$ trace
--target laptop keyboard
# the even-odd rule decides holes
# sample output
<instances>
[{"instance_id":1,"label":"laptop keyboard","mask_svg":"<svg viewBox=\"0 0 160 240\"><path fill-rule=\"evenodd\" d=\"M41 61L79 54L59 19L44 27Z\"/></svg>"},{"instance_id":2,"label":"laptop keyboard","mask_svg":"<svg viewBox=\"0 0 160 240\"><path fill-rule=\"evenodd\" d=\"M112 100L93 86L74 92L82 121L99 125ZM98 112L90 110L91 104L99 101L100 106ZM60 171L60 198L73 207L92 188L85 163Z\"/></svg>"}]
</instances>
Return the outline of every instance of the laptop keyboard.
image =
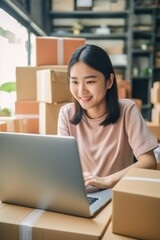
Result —
<instances>
[{"instance_id":1,"label":"laptop keyboard","mask_svg":"<svg viewBox=\"0 0 160 240\"><path fill-rule=\"evenodd\" d=\"M96 202L99 198L95 197L89 197L88 195L88 199L89 205L90 206Z\"/></svg>"}]
</instances>

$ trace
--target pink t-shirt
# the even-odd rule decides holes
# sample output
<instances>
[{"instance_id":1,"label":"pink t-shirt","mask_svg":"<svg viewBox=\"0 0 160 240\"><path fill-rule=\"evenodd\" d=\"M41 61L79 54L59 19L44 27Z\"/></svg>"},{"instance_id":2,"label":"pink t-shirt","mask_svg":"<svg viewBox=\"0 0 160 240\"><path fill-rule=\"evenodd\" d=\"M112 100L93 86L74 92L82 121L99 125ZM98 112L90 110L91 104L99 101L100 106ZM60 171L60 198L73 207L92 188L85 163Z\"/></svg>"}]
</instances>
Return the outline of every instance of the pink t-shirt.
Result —
<instances>
[{"instance_id":1,"label":"pink t-shirt","mask_svg":"<svg viewBox=\"0 0 160 240\"><path fill-rule=\"evenodd\" d=\"M106 115L100 118L96 119L89 119L85 114L81 121L78 125L73 125L68 121L73 118L74 112L74 104L70 103L62 107L60 110L58 122L58 135L64 135L73 136L77 139L78 145L83 171L87 171L101 177L108 175L123 169L132 164L134 156L137 158L141 155L157 147L158 145L156 140L146 125L144 120L139 110L133 101L129 99L123 99L119 100L120 106L120 117L117 123L108 125L106 127L98 125L105 119Z\"/></svg>"}]
</instances>

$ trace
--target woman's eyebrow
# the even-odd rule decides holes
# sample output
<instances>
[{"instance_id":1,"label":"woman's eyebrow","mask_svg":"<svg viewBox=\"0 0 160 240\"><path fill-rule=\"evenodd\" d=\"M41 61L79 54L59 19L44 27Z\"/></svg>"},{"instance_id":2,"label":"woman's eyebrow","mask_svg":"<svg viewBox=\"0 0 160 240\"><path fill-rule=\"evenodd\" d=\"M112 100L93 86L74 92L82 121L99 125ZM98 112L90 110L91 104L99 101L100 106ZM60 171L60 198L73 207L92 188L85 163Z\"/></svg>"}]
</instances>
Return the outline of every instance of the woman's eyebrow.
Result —
<instances>
[{"instance_id":1,"label":"woman's eyebrow","mask_svg":"<svg viewBox=\"0 0 160 240\"><path fill-rule=\"evenodd\" d=\"M85 76L84 79L97 78L97 76L95 75L87 75L89 76ZM71 76L68 78L73 79L78 79L78 77Z\"/></svg>"},{"instance_id":2,"label":"woman's eyebrow","mask_svg":"<svg viewBox=\"0 0 160 240\"><path fill-rule=\"evenodd\" d=\"M89 75L85 77L84 78L84 79L93 78L97 78L97 76L95 75Z\"/></svg>"}]
</instances>

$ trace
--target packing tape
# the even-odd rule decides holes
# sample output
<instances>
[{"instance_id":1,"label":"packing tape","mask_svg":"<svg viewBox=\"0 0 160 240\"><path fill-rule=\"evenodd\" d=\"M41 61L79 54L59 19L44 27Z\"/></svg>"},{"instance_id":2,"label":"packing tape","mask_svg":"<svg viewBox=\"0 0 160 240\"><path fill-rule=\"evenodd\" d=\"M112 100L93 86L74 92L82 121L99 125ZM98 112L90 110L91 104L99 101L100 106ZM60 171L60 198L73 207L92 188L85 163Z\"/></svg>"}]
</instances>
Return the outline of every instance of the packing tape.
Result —
<instances>
[{"instance_id":1,"label":"packing tape","mask_svg":"<svg viewBox=\"0 0 160 240\"><path fill-rule=\"evenodd\" d=\"M27 119L39 119L39 114L16 114L16 118L17 117L24 119L24 118Z\"/></svg>"},{"instance_id":2,"label":"packing tape","mask_svg":"<svg viewBox=\"0 0 160 240\"><path fill-rule=\"evenodd\" d=\"M32 211L22 222L20 226L20 240L32 240L32 227L34 224L40 217L44 212L45 211L40 209L36 209Z\"/></svg>"},{"instance_id":3,"label":"packing tape","mask_svg":"<svg viewBox=\"0 0 160 240\"><path fill-rule=\"evenodd\" d=\"M64 60L63 55L64 50L63 47L64 49L63 38L58 38L57 46L58 50L58 65L63 65Z\"/></svg>"},{"instance_id":4,"label":"packing tape","mask_svg":"<svg viewBox=\"0 0 160 240\"><path fill-rule=\"evenodd\" d=\"M44 71L42 71L40 77L39 81L40 79L40 84L39 82L40 86L39 89L41 97L41 100L44 101L45 99L45 82L46 76Z\"/></svg>"},{"instance_id":5,"label":"packing tape","mask_svg":"<svg viewBox=\"0 0 160 240\"><path fill-rule=\"evenodd\" d=\"M154 182L160 182L160 178L151 178L137 177L128 177L130 176L126 177L128 176L124 177L121 179L126 180L140 181Z\"/></svg>"}]
</instances>

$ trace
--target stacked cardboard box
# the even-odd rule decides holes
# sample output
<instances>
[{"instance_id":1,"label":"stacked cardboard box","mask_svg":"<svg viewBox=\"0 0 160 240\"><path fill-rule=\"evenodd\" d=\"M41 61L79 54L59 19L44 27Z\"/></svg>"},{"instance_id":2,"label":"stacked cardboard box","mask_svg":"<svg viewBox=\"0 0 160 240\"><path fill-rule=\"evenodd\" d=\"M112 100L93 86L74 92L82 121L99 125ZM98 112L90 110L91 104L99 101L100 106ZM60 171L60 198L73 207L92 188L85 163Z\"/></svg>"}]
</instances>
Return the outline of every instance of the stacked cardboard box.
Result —
<instances>
[{"instance_id":1,"label":"stacked cardboard box","mask_svg":"<svg viewBox=\"0 0 160 240\"><path fill-rule=\"evenodd\" d=\"M15 116L3 116L5 117L0 117L0 131L9 132L15 132L19 133L22 132L26 132L27 123L25 119L21 117Z\"/></svg>"},{"instance_id":2,"label":"stacked cardboard box","mask_svg":"<svg viewBox=\"0 0 160 240\"><path fill-rule=\"evenodd\" d=\"M37 100L39 103L39 133L42 134L57 134L57 124L59 111L61 107L72 100L72 98L67 81L67 69L47 69L45 70L41 70L37 71Z\"/></svg>"},{"instance_id":3,"label":"stacked cardboard box","mask_svg":"<svg viewBox=\"0 0 160 240\"><path fill-rule=\"evenodd\" d=\"M39 133L39 108L38 103L36 100L36 93L37 89L36 82L36 71L40 68L38 67L32 67L29 66L25 67L17 67L16 70L16 88L17 100L15 104L15 112L16 116L20 117L26 120L26 128L25 132L28 133Z\"/></svg>"},{"instance_id":4,"label":"stacked cardboard box","mask_svg":"<svg viewBox=\"0 0 160 240\"><path fill-rule=\"evenodd\" d=\"M50 37L36 37L36 65L38 66L43 65L67 65L69 61L71 56L76 49L81 46L85 44L85 39L83 38L70 38Z\"/></svg>"},{"instance_id":5,"label":"stacked cardboard box","mask_svg":"<svg viewBox=\"0 0 160 240\"><path fill-rule=\"evenodd\" d=\"M151 122L148 121L146 122L148 126L157 139L159 143L160 141L160 81L156 81L158 82L154 82L152 89L151 87L150 96L151 102L153 105L151 116Z\"/></svg>"},{"instance_id":6,"label":"stacked cardboard box","mask_svg":"<svg viewBox=\"0 0 160 240\"><path fill-rule=\"evenodd\" d=\"M41 70L37 71L37 100L39 103L39 134L57 134L57 123L59 111L62 106L67 102L71 102L71 96L67 82L67 68L59 68L59 65L67 65L73 52L79 47L85 44L85 39L81 38L67 38L45 37L36 37L36 62L37 66L56 65L55 69L49 68L45 70Z\"/></svg>"},{"instance_id":7,"label":"stacked cardboard box","mask_svg":"<svg viewBox=\"0 0 160 240\"><path fill-rule=\"evenodd\" d=\"M128 80L124 80L120 79L117 78L118 94L119 99L128 98L130 98L135 102L139 110L141 111L142 107L142 100L134 98L131 98L131 86L130 82Z\"/></svg>"},{"instance_id":8,"label":"stacked cardboard box","mask_svg":"<svg viewBox=\"0 0 160 240\"><path fill-rule=\"evenodd\" d=\"M111 12L115 11L113 12L118 11L124 11L126 6L126 1L124 0L107 1L100 0L96 0L95 2L94 0L94 5L92 9L94 11L107 11Z\"/></svg>"},{"instance_id":9,"label":"stacked cardboard box","mask_svg":"<svg viewBox=\"0 0 160 240\"><path fill-rule=\"evenodd\" d=\"M0 132L6 132L7 130L7 125L5 121L0 121Z\"/></svg>"},{"instance_id":10,"label":"stacked cardboard box","mask_svg":"<svg viewBox=\"0 0 160 240\"><path fill-rule=\"evenodd\" d=\"M56 124L52 123L51 118L56 121L59 112L58 109L66 102L71 101L71 96L67 84L67 65L70 58L73 52L79 47L85 43L85 39L80 38L67 38L45 37L36 37L36 66L18 67L16 69L16 78L17 96L17 100L15 104L15 110L16 116L19 116L25 118L27 122L26 133L39 133L56 134ZM38 82L36 81L38 76ZM37 74L38 70L40 72Z\"/></svg>"}]
</instances>

